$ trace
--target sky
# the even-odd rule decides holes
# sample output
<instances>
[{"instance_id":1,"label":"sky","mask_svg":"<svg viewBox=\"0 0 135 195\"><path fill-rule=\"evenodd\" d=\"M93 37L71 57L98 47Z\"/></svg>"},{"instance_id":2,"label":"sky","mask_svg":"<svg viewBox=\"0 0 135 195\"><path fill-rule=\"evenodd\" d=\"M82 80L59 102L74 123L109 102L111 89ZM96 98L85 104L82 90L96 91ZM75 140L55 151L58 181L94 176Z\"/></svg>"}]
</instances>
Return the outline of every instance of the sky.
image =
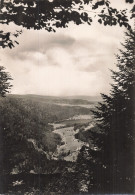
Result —
<instances>
[{"instance_id":1,"label":"sky","mask_svg":"<svg viewBox=\"0 0 135 195\"><path fill-rule=\"evenodd\" d=\"M79 95L96 96L100 95L100 93L109 93L111 80L111 74L109 69L116 70L116 60L114 54L118 54L118 50L121 46L120 42L124 41L124 29L117 26L113 27L105 27L94 22L91 26L85 24L78 26L72 24L66 29L58 29L56 33L50 33L44 30L36 31L23 29L23 32L18 39L19 45L12 49L1 49L0 54L0 65L3 65L13 78L13 87L10 93L17 94L38 94L42 95L65 96ZM11 24L9 29L16 29L16 25ZM117 4L118 8L123 8L123 4ZM116 4L116 0L114 0L114 7Z\"/></svg>"}]
</instances>

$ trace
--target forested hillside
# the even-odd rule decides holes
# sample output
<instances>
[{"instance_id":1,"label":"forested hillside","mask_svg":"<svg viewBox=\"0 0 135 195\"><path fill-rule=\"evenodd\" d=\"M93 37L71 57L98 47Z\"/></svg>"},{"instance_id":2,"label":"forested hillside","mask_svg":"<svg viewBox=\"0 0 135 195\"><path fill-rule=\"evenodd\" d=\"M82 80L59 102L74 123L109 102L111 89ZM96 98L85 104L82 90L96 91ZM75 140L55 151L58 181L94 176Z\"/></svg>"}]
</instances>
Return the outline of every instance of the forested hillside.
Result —
<instances>
[{"instance_id":1,"label":"forested hillside","mask_svg":"<svg viewBox=\"0 0 135 195\"><path fill-rule=\"evenodd\" d=\"M1 153L1 165L0 170L2 174L1 183L0 181L1 188L1 192L7 191L8 189L12 189L13 186L11 184L16 178L15 174L25 182L25 191L32 183L27 185L27 179L34 176L30 176L32 173L37 174L53 174L53 178L57 174L62 174L66 168L74 166L74 163L62 160L53 160L52 155L55 151L58 145L62 144L61 136L58 134L53 132L53 126L50 124L56 121L61 121L79 114L91 114L90 110L86 108L77 106L76 107L66 106L62 106L46 102L48 101L40 101L40 98L34 99L30 97L24 98L24 96L9 96L6 98L0 98L0 113L1 143L0 147ZM47 179L51 177L49 175ZM39 187L37 184L37 190ZM45 176L41 176L44 178Z\"/></svg>"},{"instance_id":2,"label":"forested hillside","mask_svg":"<svg viewBox=\"0 0 135 195\"><path fill-rule=\"evenodd\" d=\"M0 34L1 61L0 70L0 194L34 195L93 194L135 194L135 119L135 30L134 26L135 10L134 0L21 0L0 0L0 23L1 27ZM113 58L119 46L120 49L115 59ZM111 69L112 81L107 69ZM125 43L123 40L125 31ZM41 94L48 94L48 96L40 95ZM6 72L4 66L10 73Z\"/></svg>"}]
</instances>

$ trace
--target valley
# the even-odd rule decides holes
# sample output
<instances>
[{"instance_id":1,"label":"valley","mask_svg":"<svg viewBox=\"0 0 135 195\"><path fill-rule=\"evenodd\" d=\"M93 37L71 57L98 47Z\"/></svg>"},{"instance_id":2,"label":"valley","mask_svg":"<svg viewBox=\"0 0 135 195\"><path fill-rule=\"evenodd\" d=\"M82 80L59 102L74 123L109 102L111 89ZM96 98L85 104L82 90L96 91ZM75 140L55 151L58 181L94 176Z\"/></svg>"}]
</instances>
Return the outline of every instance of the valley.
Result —
<instances>
[{"instance_id":1,"label":"valley","mask_svg":"<svg viewBox=\"0 0 135 195\"><path fill-rule=\"evenodd\" d=\"M60 135L62 139L62 145L58 145L57 148L57 150L53 153L53 157L51 158L58 160L58 159L62 159L68 161L72 161L72 162L77 160L77 157L79 152L83 145L88 146L89 146L89 144L80 140L75 138L75 133L76 135L79 131L79 127L78 129L75 129L75 125L78 124L83 125L83 123L86 127L85 126L84 131L86 130L90 130L92 123L92 116L90 115L77 115L65 120L66 121L62 121L62 123L52 123L54 130L53 132Z\"/></svg>"},{"instance_id":2,"label":"valley","mask_svg":"<svg viewBox=\"0 0 135 195\"><path fill-rule=\"evenodd\" d=\"M13 193L21 191L25 194L27 192L34 192L39 190L45 193L46 191L53 192L57 192L57 188L61 189L60 192L64 192L66 189L64 185L73 187L74 188L69 188L69 192L76 191L80 189L86 189L86 185L84 183L84 179L79 179L83 173L87 181L88 179L87 168L83 169L80 167L80 171L78 173L78 165L81 166L79 158L86 152L84 148L90 148L90 139L87 138L94 125L93 116L91 110L95 109L96 101L91 101L78 99L60 98L28 95L11 95L0 101L1 113L0 113L4 128L5 128L4 137L8 140L7 145L4 146L5 150L4 157L8 163L4 170L11 173L2 176L5 177L6 184L4 192L8 189ZM81 188L76 185L76 178L81 184ZM74 181L74 187L70 184L72 177ZM30 177L35 182L28 182ZM46 177L47 182L43 181ZM59 176L59 180L55 179Z\"/></svg>"}]
</instances>

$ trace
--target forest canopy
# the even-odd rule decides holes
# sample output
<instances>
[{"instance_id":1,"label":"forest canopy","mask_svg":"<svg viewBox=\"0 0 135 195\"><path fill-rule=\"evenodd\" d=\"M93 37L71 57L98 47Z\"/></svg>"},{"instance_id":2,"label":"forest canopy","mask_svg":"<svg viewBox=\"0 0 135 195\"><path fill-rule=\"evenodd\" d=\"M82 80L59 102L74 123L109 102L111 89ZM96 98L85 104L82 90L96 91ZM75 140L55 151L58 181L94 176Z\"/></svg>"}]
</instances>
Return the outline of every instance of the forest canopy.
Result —
<instances>
[{"instance_id":1,"label":"forest canopy","mask_svg":"<svg viewBox=\"0 0 135 195\"><path fill-rule=\"evenodd\" d=\"M118 71L112 71L112 77L114 81L111 88L110 95L102 94L103 101L92 111L95 118L94 125L91 129L88 123L83 124L75 123L72 131L76 131L75 137L71 142L75 139L88 143L76 149L79 153L76 162L68 162L59 158L52 158L52 154L57 151L57 146L67 145L62 140L61 136L53 131L56 130L52 124L66 121L66 126L73 116L84 114L90 115L90 109L68 106L59 105L62 100L57 101L58 105L49 99L50 104L42 97L28 96L11 95L6 98L0 98L0 150L1 156L0 161L0 193L7 192L10 188L17 191L14 186L14 175L22 174L23 182L21 188L25 183L25 191L29 186L30 178L27 184L27 175L33 174L33 178L42 174L52 174L54 181L47 187L42 184L44 189L46 187L47 192L74 193L87 192L112 193L132 193L134 189L134 161L133 157L134 151L134 115L135 101L133 93L135 91L134 46L135 35L132 31L130 22L134 17L135 6L133 4L133 0L123 0L123 3L129 3L133 5L130 14L128 9L119 10L113 7L110 0L23 0L0 0L0 24L8 26L13 24L21 29L12 33L10 27L8 31L0 30L0 47L5 48L7 47L11 49L18 43L17 39L23 29L44 30L50 32L56 32L58 28L67 28L71 22L76 25L85 24L90 25L96 22L104 26L113 26L118 25L127 29L125 44L123 44L124 50L120 50L120 55L117 55L117 65ZM0 96L5 96L9 91L12 85L9 83L12 79L10 75L0 65ZM55 179L54 174L59 173L60 179ZM32 182L31 188L33 191L36 182ZM26 86L31 79L26 79L23 75L23 79L27 81ZM13 59L19 68L18 63L14 56ZM49 79L47 82L43 82L44 86L48 85ZM7 180L2 178L12 178L12 180ZM19 87L22 89L22 85L18 82ZM96 59L100 54L95 54ZM28 64L21 59L23 64ZM68 156L72 152L68 150ZM41 185L35 187L40 189ZM81 185L87 188L80 188ZM37 183L41 181L39 177ZM9 66L13 65L10 61ZM29 69L25 69L25 74L28 70ZM95 76L97 80L99 76ZM111 58L108 62L111 63ZM45 71L43 72L45 78ZM88 90L90 90L89 84Z\"/></svg>"},{"instance_id":2,"label":"forest canopy","mask_svg":"<svg viewBox=\"0 0 135 195\"><path fill-rule=\"evenodd\" d=\"M128 9L120 10L111 6L111 1L107 0L102 0L98 1L92 0L63 0L65 1L59 0L23 0L17 1L19 0L7 1L2 0L0 5L1 9L0 16L0 24L4 24L8 25L11 23L13 23L24 28L37 30L44 29L49 32L56 32L56 28L67 28L70 22L72 22L77 25L88 23L86 24L91 25L95 20L100 24L112 26L117 25L121 26L119 27L124 26L128 29L132 29L129 23L129 17L131 19L135 17L134 13L135 9L135 5L130 12L130 17ZM7 47L12 48L16 44L18 44L17 40L13 40L17 37L22 33L22 30L13 33L9 32L4 32L2 29L0 32L0 46L3 48ZM123 3L133 3L133 0L123 0Z\"/></svg>"}]
</instances>

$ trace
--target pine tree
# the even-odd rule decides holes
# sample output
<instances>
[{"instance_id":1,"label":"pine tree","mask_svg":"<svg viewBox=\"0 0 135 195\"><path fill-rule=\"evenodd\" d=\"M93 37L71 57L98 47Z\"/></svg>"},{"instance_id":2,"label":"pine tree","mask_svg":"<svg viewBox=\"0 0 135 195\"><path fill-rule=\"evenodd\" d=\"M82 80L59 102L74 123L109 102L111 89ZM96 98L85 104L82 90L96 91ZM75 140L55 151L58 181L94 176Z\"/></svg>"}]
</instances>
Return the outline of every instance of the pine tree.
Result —
<instances>
[{"instance_id":1,"label":"pine tree","mask_svg":"<svg viewBox=\"0 0 135 195\"><path fill-rule=\"evenodd\" d=\"M110 86L112 87L109 95L102 94L103 101L97 106L97 110L93 112L97 122L98 131L92 131L91 136L94 141L94 144L97 145L98 149L97 151L91 149L91 153L92 157L96 159L97 163L97 169L99 169L100 174L93 173L95 180L95 184L97 181L100 185L99 191L115 193L134 193L134 144L135 138L134 134L135 114L135 34L133 31L125 32L126 38L125 42L126 43L122 44L124 50L120 50L120 54L116 56L117 60L117 65L118 71L112 71L113 84Z\"/></svg>"},{"instance_id":2,"label":"pine tree","mask_svg":"<svg viewBox=\"0 0 135 195\"><path fill-rule=\"evenodd\" d=\"M6 94L7 93L9 93L10 88L11 90L12 84L11 86L10 82L12 79L9 73L8 73L4 71L6 69L2 66L0 66L0 96L4 97Z\"/></svg>"}]
</instances>

